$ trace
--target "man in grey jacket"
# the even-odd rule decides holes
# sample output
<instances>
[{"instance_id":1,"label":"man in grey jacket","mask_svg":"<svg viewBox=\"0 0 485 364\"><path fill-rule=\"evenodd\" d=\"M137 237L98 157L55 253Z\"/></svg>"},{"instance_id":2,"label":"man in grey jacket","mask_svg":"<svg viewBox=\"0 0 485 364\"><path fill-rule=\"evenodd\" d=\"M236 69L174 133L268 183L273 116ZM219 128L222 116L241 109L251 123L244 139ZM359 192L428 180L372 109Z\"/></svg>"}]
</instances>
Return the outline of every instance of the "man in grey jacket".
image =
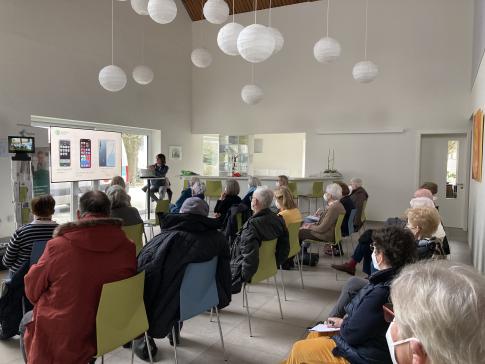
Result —
<instances>
[{"instance_id":1,"label":"man in grey jacket","mask_svg":"<svg viewBox=\"0 0 485 364\"><path fill-rule=\"evenodd\" d=\"M272 191L266 187L258 187L253 194L251 202L251 208L254 213L248 220L238 234L232 247L232 257L231 261L232 279L232 293L237 293L241 290L242 282L249 282L258 269L259 265L259 248L262 242L277 239L276 251L275 255L277 266L281 265L288 257L290 247L289 242L288 232L283 218L277 215L270 210L274 195Z\"/></svg>"}]
</instances>

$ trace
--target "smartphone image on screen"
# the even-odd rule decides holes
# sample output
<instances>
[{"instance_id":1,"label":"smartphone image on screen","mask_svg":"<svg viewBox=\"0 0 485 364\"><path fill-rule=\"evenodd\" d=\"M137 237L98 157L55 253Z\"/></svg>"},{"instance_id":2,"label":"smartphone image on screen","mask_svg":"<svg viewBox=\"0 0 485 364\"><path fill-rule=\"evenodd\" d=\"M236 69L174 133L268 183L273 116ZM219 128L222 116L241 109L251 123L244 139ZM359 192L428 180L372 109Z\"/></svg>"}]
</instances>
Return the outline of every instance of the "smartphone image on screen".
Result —
<instances>
[{"instance_id":1,"label":"smartphone image on screen","mask_svg":"<svg viewBox=\"0 0 485 364\"><path fill-rule=\"evenodd\" d=\"M60 167L70 167L71 163L71 144L70 140L60 140L59 143L59 163Z\"/></svg>"},{"instance_id":2,"label":"smartphone image on screen","mask_svg":"<svg viewBox=\"0 0 485 364\"><path fill-rule=\"evenodd\" d=\"M100 140L99 143L99 166L102 167L115 167L116 161L115 145L115 141L111 140Z\"/></svg>"},{"instance_id":3,"label":"smartphone image on screen","mask_svg":"<svg viewBox=\"0 0 485 364\"><path fill-rule=\"evenodd\" d=\"M83 168L91 168L91 140L89 139L81 139L80 142L80 167Z\"/></svg>"}]
</instances>

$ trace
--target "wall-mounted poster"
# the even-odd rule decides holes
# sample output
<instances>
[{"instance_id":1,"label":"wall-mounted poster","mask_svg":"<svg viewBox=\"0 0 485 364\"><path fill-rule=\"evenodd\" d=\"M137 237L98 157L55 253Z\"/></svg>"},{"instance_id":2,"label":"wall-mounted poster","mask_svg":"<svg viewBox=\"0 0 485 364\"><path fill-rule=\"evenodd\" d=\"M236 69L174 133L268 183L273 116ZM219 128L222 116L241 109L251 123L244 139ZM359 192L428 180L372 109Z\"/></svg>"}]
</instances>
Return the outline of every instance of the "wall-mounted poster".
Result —
<instances>
[{"instance_id":1,"label":"wall-mounted poster","mask_svg":"<svg viewBox=\"0 0 485 364\"><path fill-rule=\"evenodd\" d=\"M480 109L475 112L473 119L473 144L472 167L472 178L480 183L482 179L483 150L483 111Z\"/></svg>"},{"instance_id":2,"label":"wall-mounted poster","mask_svg":"<svg viewBox=\"0 0 485 364\"><path fill-rule=\"evenodd\" d=\"M169 146L169 159L174 160L181 160L182 158L182 147L180 146Z\"/></svg>"}]
</instances>

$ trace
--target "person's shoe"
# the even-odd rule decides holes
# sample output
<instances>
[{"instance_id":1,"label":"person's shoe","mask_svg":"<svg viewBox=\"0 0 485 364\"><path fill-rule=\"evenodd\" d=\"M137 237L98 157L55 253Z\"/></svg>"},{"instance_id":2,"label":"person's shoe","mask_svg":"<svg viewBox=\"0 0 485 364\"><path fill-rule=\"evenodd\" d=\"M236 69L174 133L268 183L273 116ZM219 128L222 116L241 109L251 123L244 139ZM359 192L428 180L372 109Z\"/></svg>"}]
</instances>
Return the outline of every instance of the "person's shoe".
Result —
<instances>
[{"instance_id":1,"label":"person's shoe","mask_svg":"<svg viewBox=\"0 0 485 364\"><path fill-rule=\"evenodd\" d=\"M355 275L355 267L353 267L349 264L347 263L343 263L345 264L332 264L331 267L339 271L341 271L349 274L353 276Z\"/></svg>"}]
</instances>

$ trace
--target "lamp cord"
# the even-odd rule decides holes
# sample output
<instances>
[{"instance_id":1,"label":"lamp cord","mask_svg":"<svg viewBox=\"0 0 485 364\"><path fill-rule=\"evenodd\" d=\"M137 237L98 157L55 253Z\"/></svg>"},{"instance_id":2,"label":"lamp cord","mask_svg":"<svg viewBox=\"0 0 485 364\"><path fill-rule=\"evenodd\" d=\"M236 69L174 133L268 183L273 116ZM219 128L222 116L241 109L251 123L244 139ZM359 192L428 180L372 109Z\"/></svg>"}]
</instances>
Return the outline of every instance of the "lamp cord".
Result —
<instances>
[{"instance_id":1,"label":"lamp cord","mask_svg":"<svg viewBox=\"0 0 485 364\"><path fill-rule=\"evenodd\" d=\"M326 21L326 37L330 36L329 35L329 20L330 4L330 0L328 0L327 3Z\"/></svg>"},{"instance_id":2,"label":"lamp cord","mask_svg":"<svg viewBox=\"0 0 485 364\"><path fill-rule=\"evenodd\" d=\"M232 18L233 18L232 21L234 24L235 20L235 7L234 0L232 2L232 13L233 11Z\"/></svg>"},{"instance_id":3,"label":"lamp cord","mask_svg":"<svg viewBox=\"0 0 485 364\"><path fill-rule=\"evenodd\" d=\"M257 14L256 16L257 10L257 0L255 0L254 5L255 3L254 8L254 22L256 25L257 21Z\"/></svg>"},{"instance_id":4,"label":"lamp cord","mask_svg":"<svg viewBox=\"0 0 485 364\"><path fill-rule=\"evenodd\" d=\"M111 61L112 66L114 63L114 0L112 0L111 9L112 17L111 38L112 43L111 46Z\"/></svg>"},{"instance_id":5,"label":"lamp cord","mask_svg":"<svg viewBox=\"0 0 485 364\"><path fill-rule=\"evenodd\" d=\"M255 72L255 70L254 63L251 63L251 84L254 84Z\"/></svg>"},{"instance_id":6,"label":"lamp cord","mask_svg":"<svg viewBox=\"0 0 485 364\"><path fill-rule=\"evenodd\" d=\"M272 0L270 0L269 5L268 23L268 26L271 27L272 23Z\"/></svg>"},{"instance_id":7,"label":"lamp cord","mask_svg":"<svg viewBox=\"0 0 485 364\"><path fill-rule=\"evenodd\" d=\"M365 17L365 36L364 59L367 60L367 51L368 33L368 10L369 0L366 0Z\"/></svg>"}]
</instances>

